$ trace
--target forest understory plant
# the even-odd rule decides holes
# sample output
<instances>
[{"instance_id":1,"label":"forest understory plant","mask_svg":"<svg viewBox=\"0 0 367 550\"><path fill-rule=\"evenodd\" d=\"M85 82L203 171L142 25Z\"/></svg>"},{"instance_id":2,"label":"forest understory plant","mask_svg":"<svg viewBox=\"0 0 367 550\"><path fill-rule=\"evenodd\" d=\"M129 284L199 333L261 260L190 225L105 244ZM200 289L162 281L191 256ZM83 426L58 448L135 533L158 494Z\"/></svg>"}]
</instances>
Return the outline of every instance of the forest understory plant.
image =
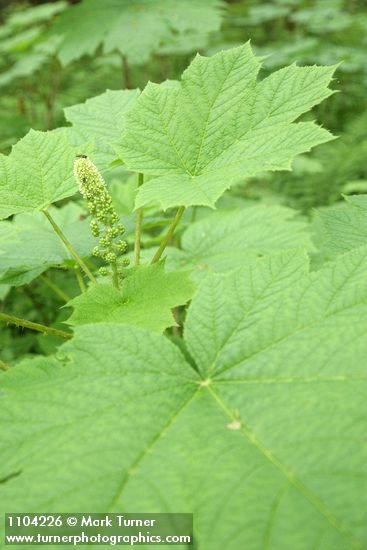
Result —
<instances>
[{"instance_id":1,"label":"forest understory plant","mask_svg":"<svg viewBox=\"0 0 367 550\"><path fill-rule=\"evenodd\" d=\"M0 320L54 336L48 351L10 366L1 361L0 509L66 511L70 509L181 511L195 514L194 536L198 549L249 548L362 548L367 535L361 519L365 494L360 480L365 473L367 461L360 445L366 428L360 413L366 410L364 397L367 311L367 247L349 235L346 247L337 248L338 228L357 211L361 227L367 211L364 198L321 219L325 232L319 270L310 271L310 256L316 252L309 225L297 212L278 204L251 203L231 193L234 186L245 186L245 179L269 171L291 170L293 158L335 138L326 129L300 117L334 93L329 87L336 67L290 65L259 81L260 61L247 44L206 57L197 55L178 81L147 85L145 89L108 92L66 110L71 126L44 133L31 131L0 162L0 238L9 243L0 272L0 283L19 287L46 276L47 286L64 304L52 327L0 312ZM34 231L43 234L34 256L14 246ZM135 206L122 215L120 205L131 196ZM59 288L53 279L62 269L64 287ZM79 287L66 288L77 272ZM9 419L17 425L15 438L8 427ZM80 468L81 457L88 467Z\"/></svg>"}]
</instances>

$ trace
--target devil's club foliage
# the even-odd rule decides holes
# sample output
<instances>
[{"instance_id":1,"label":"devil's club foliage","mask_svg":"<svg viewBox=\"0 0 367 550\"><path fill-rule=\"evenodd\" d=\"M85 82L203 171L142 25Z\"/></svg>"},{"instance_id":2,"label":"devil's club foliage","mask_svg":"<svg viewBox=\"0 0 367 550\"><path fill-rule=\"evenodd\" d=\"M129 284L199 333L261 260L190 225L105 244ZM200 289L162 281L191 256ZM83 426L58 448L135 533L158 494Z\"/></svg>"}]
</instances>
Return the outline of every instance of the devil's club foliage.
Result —
<instances>
[{"instance_id":1,"label":"devil's club foliage","mask_svg":"<svg viewBox=\"0 0 367 550\"><path fill-rule=\"evenodd\" d=\"M181 249L170 247L167 252L170 265L180 269L189 266L195 269L192 276L197 277L210 271L221 272L229 271L244 265L251 259L295 248L311 249L311 246L307 223L297 219L295 211L281 206L269 206L257 205L226 212L218 211L212 212L202 220L190 225L183 235L181 241Z\"/></svg>"},{"instance_id":2,"label":"devil's club foliage","mask_svg":"<svg viewBox=\"0 0 367 550\"><path fill-rule=\"evenodd\" d=\"M190 33L203 33L219 29L222 2L218 0L164 0L160 2L153 0L131 0L122 3L115 0L84 0L81 4L66 11L55 26L55 32L63 34L63 39L59 52L60 61L65 64L77 59L86 54L92 55L99 45L103 43L103 49L106 53L116 50L125 56L132 63L144 63L152 53L158 50L161 45L171 41L178 33L183 39L190 40Z\"/></svg>"},{"instance_id":3,"label":"devil's club foliage","mask_svg":"<svg viewBox=\"0 0 367 550\"><path fill-rule=\"evenodd\" d=\"M310 272L308 252L313 251L308 223L283 206L251 205L251 201L230 195L229 211L210 212L198 207L194 223L187 212L181 221L189 226L181 233L170 232L162 242L162 224L171 223L154 208L145 213L134 239L144 244L140 260L136 246L132 269L116 256L128 246L116 240L123 230L112 200L118 186L132 204L134 188L115 178L110 188L94 166L111 169L117 153L128 170L142 172L136 207L212 205L233 182L263 171L290 169L292 158L333 136L312 122L294 122L332 93L328 87L334 68L289 66L257 82L260 64L248 44L207 58L197 56L178 82L148 85L144 91L112 91L65 110L70 127L51 132L31 132L6 156L0 156L0 217L14 219L0 222L0 290L3 297L11 286L29 283L49 267L71 267L78 277L80 295L59 290L58 295L74 311L62 310L57 320L72 338L49 357L28 358L0 375L0 508L2 512L121 511L194 512L195 544L200 549L342 550L366 547L366 453L364 448L366 407L367 292L366 197L349 197L345 207L321 213L328 240L324 247L334 260L316 272ZM79 29L80 47L75 55L92 52L102 41L106 50L117 48L133 60L137 50L130 30L116 45L121 22L110 17L118 4L109 0L104 5L95 35L88 15ZM219 2L166 1L158 12L184 14L172 27L183 32L196 29L195 13L204 9L210 29ZM147 31L145 53L162 45L168 27L164 16L159 20L155 1L139 0L125 5L127 14L142 6L147 8L133 16L153 21L155 44ZM76 193L72 170L75 154L83 154L76 164L77 180L87 203L49 206ZM69 12L78 17L92 7L101 10L100 2L85 0ZM131 246L131 208L125 205L126 241ZM167 261L146 262L168 242ZM60 50L64 61L73 57L71 43ZM56 338L41 347L48 354L57 343ZM44 281L53 288L60 273ZM88 208L94 216L89 231ZM99 246L90 260L97 237ZM192 278L201 281L197 291ZM173 326L169 336L160 333Z\"/></svg>"},{"instance_id":4,"label":"devil's club foliage","mask_svg":"<svg viewBox=\"0 0 367 550\"><path fill-rule=\"evenodd\" d=\"M200 373L186 363L178 348L160 336L115 324L79 327L75 340L61 348L57 359L40 359L19 367L2 379L1 478L18 473L1 486L1 510L107 510L194 511L196 544L204 549L287 548L362 548L365 530L364 513L366 459L360 445L365 433L365 364L367 319L366 293L367 251L365 247L342 257L334 266L309 276L306 255L294 252L248 263L247 267L228 275L215 275L204 283L190 307L184 339Z\"/></svg>"},{"instance_id":5,"label":"devil's club foliage","mask_svg":"<svg viewBox=\"0 0 367 550\"><path fill-rule=\"evenodd\" d=\"M70 168L75 156L75 149L72 148L67 139L62 133L52 132L37 132L32 130L14 146L9 156L0 155L0 218L5 218L16 213L37 210L48 207L51 203L74 194L77 188Z\"/></svg>"},{"instance_id":6,"label":"devil's club foliage","mask_svg":"<svg viewBox=\"0 0 367 550\"><path fill-rule=\"evenodd\" d=\"M342 253L366 244L367 240L367 195L353 196L345 197L345 204L320 212L320 216L325 235L325 239L324 248L329 254L334 255Z\"/></svg>"},{"instance_id":7,"label":"devil's club foliage","mask_svg":"<svg viewBox=\"0 0 367 550\"><path fill-rule=\"evenodd\" d=\"M160 263L142 267L129 273L123 283L123 287L121 292L107 285L94 285L85 293L72 300L68 305L72 305L75 310L70 319L70 324L79 325L88 323L117 322L147 328L153 331L161 332L168 327L176 324L171 311L173 307L187 303L194 294L195 286L190 280L188 272L176 272L165 274L164 269L164 263Z\"/></svg>"},{"instance_id":8,"label":"devil's club foliage","mask_svg":"<svg viewBox=\"0 0 367 550\"><path fill-rule=\"evenodd\" d=\"M19 214L11 221L0 221L0 283L9 283L15 286L26 284L51 267L66 267L66 263L73 260L68 251L63 245L44 216L40 212ZM98 241L89 233L89 221L82 219L85 214L82 208L72 202L59 209L51 208L50 212L68 239L72 242L77 253L82 257L89 256L91 251Z\"/></svg>"},{"instance_id":9,"label":"devil's club foliage","mask_svg":"<svg viewBox=\"0 0 367 550\"><path fill-rule=\"evenodd\" d=\"M74 126L66 131L75 143L82 146L88 145L93 139L94 151L94 161L103 166L107 165L117 157L112 146L112 145L119 140L124 123L124 115L132 106L139 95L139 90L122 90L118 91L107 90L106 92L83 103L64 109L66 119Z\"/></svg>"},{"instance_id":10,"label":"devil's club foliage","mask_svg":"<svg viewBox=\"0 0 367 550\"><path fill-rule=\"evenodd\" d=\"M199 205L213 206L218 198L230 185L233 180L267 170L289 170L292 159L298 154L309 150L316 145L332 139L330 133L311 122L293 122L303 113L308 111L332 93L328 86L335 67L299 67L292 65L276 72L260 82L256 81L261 64L251 51L250 45L246 44L208 58L197 56L182 76L181 82L170 86L149 83L133 107L126 116L125 130L118 150L127 167L154 177L143 186L137 195L137 207L156 202L163 207Z\"/></svg>"}]
</instances>

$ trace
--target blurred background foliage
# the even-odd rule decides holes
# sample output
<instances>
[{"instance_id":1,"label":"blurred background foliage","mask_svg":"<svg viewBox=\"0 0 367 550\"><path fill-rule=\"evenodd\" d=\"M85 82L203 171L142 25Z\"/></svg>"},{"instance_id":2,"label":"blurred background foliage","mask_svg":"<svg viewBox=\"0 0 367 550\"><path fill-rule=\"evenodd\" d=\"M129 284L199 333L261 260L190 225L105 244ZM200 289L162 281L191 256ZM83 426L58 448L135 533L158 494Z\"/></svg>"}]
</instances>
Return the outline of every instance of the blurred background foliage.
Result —
<instances>
[{"instance_id":1,"label":"blurred background foliage","mask_svg":"<svg viewBox=\"0 0 367 550\"><path fill-rule=\"evenodd\" d=\"M367 0L60 0L44 2L40 0L0 0L0 152L7 154L14 143L32 128L45 130L68 125L63 110L109 90L143 88L149 80L156 82L178 78L196 54L210 55L250 40L256 53L264 58L261 78L284 65L339 64L333 86L337 92L305 118L314 118L338 136L337 140L319 147L309 154L296 158L291 172L267 173L234 188L221 201L226 205L245 200L279 203L298 209L303 216L311 219L315 208L328 208L337 203L342 206L342 194L367 193ZM57 326L63 317L55 317L57 297L50 286L38 278L23 286L15 286L9 293L9 286L0 283L0 302L15 315ZM0 348L5 350L1 356L5 362L28 353L53 351L53 342L32 334L17 337L17 329L8 328L0 332ZM118 184L127 175L116 170L110 179L111 191L123 215L131 214L135 185L130 179L125 187ZM167 221L158 211L152 211L145 227L147 241L153 245L157 239L157 228L164 229ZM54 271L51 278L69 297L79 292L75 281L61 271ZM133 219L124 222L133 230Z\"/></svg>"}]
</instances>

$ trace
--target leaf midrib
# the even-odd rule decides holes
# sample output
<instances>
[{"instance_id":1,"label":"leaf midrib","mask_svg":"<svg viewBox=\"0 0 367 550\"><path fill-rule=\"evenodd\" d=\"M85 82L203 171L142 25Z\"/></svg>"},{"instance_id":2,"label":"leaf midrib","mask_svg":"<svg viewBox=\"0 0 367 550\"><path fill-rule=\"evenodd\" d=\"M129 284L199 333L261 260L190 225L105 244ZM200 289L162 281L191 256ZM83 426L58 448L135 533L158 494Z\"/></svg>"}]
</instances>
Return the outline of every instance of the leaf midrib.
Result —
<instances>
[{"instance_id":1,"label":"leaf midrib","mask_svg":"<svg viewBox=\"0 0 367 550\"><path fill-rule=\"evenodd\" d=\"M240 432L248 441L272 466L278 470L287 481L289 485L292 485L329 524L334 529L344 537L348 538L356 549L363 550L361 542L342 524L338 520L323 501L303 484L303 482L280 460L271 451L241 419L241 427ZM187 408L202 389L198 385L194 392L184 401L162 429L154 437L148 446L146 446L124 474L114 497L108 510L111 513L120 500L123 493L131 477L131 472L135 470L144 460L146 456L152 449L170 429L183 411ZM239 420L236 415L219 396L210 385L205 388L219 408L227 417L231 421Z\"/></svg>"},{"instance_id":2,"label":"leaf midrib","mask_svg":"<svg viewBox=\"0 0 367 550\"><path fill-rule=\"evenodd\" d=\"M363 550L362 543L342 524L336 518L323 501L311 492L295 474L264 445L256 436L241 418L241 425L240 432L243 434L250 444L254 446L260 454L266 458L276 469L280 471L290 484L327 520L329 524L341 534L352 542L354 547ZM231 410L215 391L208 385L207 390L219 407L226 415L230 421L239 421L235 412Z\"/></svg>"}]
</instances>

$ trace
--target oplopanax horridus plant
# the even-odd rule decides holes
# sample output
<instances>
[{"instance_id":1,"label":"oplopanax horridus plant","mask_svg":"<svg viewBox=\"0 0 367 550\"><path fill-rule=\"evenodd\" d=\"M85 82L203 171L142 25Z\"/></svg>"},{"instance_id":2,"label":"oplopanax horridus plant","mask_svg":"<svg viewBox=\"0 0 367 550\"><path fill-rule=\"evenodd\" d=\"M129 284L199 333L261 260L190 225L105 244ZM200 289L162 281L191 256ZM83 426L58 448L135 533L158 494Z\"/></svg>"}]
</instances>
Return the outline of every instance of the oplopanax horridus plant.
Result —
<instances>
[{"instance_id":1,"label":"oplopanax horridus plant","mask_svg":"<svg viewBox=\"0 0 367 550\"><path fill-rule=\"evenodd\" d=\"M2 218L16 215L13 221L3 221L2 235L19 234L24 223L36 225L42 215L65 248L52 262L50 240L42 249L43 262L35 254L27 270L24 248L11 284L19 284L60 265L76 273L81 293L65 303L74 309L67 323L75 332L0 313L0 319L68 340L48 357L26 358L0 375L0 511L103 511L194 512L195 547L205 550L310 549L341 550L366 547L366 454L362 443L366 429L365 376L367 300L367 246L353 247L316 272L310 272L308 252L312 249L307 224L286 207L248 204L244 199L224 213L195 208L196 222L183 212L187 206L212 206L232 183L259 171L289 169L294 156L333 136L313 123L293 121L332 93L328 87L334 68L289 66L256 83L259 63L247 45L207 58L196 57L180 81L148 86L142 93L110 92L71 111L73 127L47 133L31 133L2 160ZM105 180L94 157L105 167L115 149L126 169L137 172L136 231L121 244L122 226ZM164 208L179 207L167 230L151 232L151 242L141 251L145 209L153 202ZM83 209L79 228L89 226L99 252L94 257L64 224L64 208ZM79 205L49 206L52 202L76 195ZM104 111L109 113L105 127L94 123ZM27 153L30 169L21 164L22 149ZM98 110L94 118L84 116L94 104ZM128 254L133 266L126 266L119 252ZM178 226L183 221L187 225L180 241Z\"/></svg>"},{"instance_id":2,"label":"oplopanax horridus plant","mask_svg":"<svg viewBox=\"0 0 367 550\"><path fill-rule=\"evenodd\" d=\"M206 34L219 28L224 5L221 0L182 0L178 3L174 0L164 0L160 2L153 0L133 0L121 3L114 0L106 0L102 3L98 0L83 0L79 5L70 7L56 23L54 31L62 36L62 41L58 53L61 63L66 64L85 55L92 55L100 44L103 44L103 52L107 53L116 50L125 57L129 63L133 64L146 62L152 53L157 52L162 44L170 43L177 35L189 42L192 36ZM187 51L192 51L188 43Z\"/></svg>"},{"instance_id":3,"label":"oplopanax horridus plant","mask_svg":"<svg viewBox=\"0 0 367 550\"><path fill-rule=\"evenodd\" d=\"M366 451L361 445L365 432L365 400L366 309L367 247L347 254L330 267L310 276L306 254L297 251L250 262L246 267L226 275L214 275L203 283L189 310L184 339L195 365L194 370L178 349L164 337L132 327L113 324L88 325L78 328L74 339L60 349L59 358L41 358L25 362L1 377L1 479L19 473L0 486L1 510L52 511L194 511L196 547L213 550L307 548L341 549L364 548L366 541L365 500Z\"/></svg>"},{"instance_id":4,"label":"oplopanax horridus plant","mask_svg":"<svg viewBox=\"0 0 367 550\"><path fill-rule=\"evenodd\" d=\"M333 138L329 132L311 122L293 122L299 117L333 93L328 86L336 67L299 67L292 65L274 73L260 82L256 81L261 61L254 56L249 44L240 47L218 53L211 58L204 58L198 55L183 74L180 82L160 85L149 83L126 117L126 124L118 151L129 169L153 176L139 191L135 205L158 204L164 209L174 206L186 206L199 205L212 206L233 181L268 170L289 170L294 156Z\"/></svg>"}]
</instances>

